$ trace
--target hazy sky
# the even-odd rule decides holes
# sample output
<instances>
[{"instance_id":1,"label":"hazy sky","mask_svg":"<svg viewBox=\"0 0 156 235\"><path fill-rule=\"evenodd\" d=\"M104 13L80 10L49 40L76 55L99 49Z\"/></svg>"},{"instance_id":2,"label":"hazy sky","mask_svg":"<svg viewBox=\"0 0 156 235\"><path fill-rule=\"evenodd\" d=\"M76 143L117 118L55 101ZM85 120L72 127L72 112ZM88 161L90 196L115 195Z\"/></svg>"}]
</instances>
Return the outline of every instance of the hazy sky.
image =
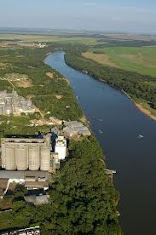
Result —
<instances>
[{"instance_id":1,"label":"hazy sky","mask_svg":"<svg viewBox=\"0 0 156 235\"><path fill-rule=\"evenodd\" d=\"M38 28L66 29L84 29L95 30L114 31L118 31L122 32L124 31L135 32L156 33L156 0L0 0L0 27L15 27Z\"/></svg>"}]
</instances>

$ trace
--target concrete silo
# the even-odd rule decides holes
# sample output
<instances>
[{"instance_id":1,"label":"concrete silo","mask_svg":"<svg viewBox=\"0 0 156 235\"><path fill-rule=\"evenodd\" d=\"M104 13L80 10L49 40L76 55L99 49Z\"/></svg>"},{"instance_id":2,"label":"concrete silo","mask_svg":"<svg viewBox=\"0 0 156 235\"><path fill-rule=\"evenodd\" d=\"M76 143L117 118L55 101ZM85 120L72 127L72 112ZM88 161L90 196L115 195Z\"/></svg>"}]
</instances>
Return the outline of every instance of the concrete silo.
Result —
<instances>
[{"instance_id":1,"label":"concrete silo","mask_svg":"<svg viewBox=\"0 0 156 235\"><path fill-rule=\"evenodd\" d=\"M3 115L3 106L0 106L0 115Z\"/></svg>"},{"instance_id":2,"label":"concrete silo","mask_svg":"<svg viewBox=\"0 0 156 235\"><path fill-rule=\"evenodd\" d=\"M59 160L64 160L67 154L67 142L64 136L58 136L57 140L56 138L55 153L58 153Z\"/></svg>"},{"instance_id":3,"label":"concrete silo","mask_svg":"<svg viewBox=\"0 0 156 235\"><path fill-rule=\"evenodd\" d=\"M6 115L10 115L13 111L11 105L7 105L5 108L5 111Z\"/></svg>"},{"instance_id":4,"label":"concrete silo","mask_svg":"<svg viewBox=\"0 0 156 235\"><path fill-rule=\"evenodd\" d=\"M1 152L2 150L1 154L2 168L5 168L5 160L6 156L5 151L6 147L4 143L2 141L1 146Z\"/></svg>"},{"instance_id":5,"label":"concrete silo","mask_svg":"<svg viewBox=\"0 0 156 235\"><path fill-rule=\"evenodd\" d=\"M41 147L41 165L40 170L45 171L49 171L50 165L50 148L48 147Z\"/></svg>"},{"instance_id":6,"label":"concrete silo","mask_svg":"<svg viewBox=\"0 0 156 235\"><path fill-rule=\"evenodd\" d=\"M5 150L5 169L8 170L16 170L16 166L15 155L15 150L14 146L12 146L6 145Z\"/></svg>"},{"instance_id":7,"label":"concrete silo","mask_svg":"<svg viewBox=\"0 0 156 235\"><path fill-rule=\"evenodd\" d=\"M29 170L39 170L40 164L40 157L39 146L36 144L35 146L31 145L33 146L29 146Z\"/></svg>"},{"instance_id":8,"label":"concrete silo","mask_svg":"<svg viewBox=\"0 0 156 235\"><path fill-rule=\"evenodd\" d=\"M25 145L19 144L16 149L16 158L17 170L22 170L20 171L27 170L28 166L28 147Z\"/></svg>"}]
</instances>

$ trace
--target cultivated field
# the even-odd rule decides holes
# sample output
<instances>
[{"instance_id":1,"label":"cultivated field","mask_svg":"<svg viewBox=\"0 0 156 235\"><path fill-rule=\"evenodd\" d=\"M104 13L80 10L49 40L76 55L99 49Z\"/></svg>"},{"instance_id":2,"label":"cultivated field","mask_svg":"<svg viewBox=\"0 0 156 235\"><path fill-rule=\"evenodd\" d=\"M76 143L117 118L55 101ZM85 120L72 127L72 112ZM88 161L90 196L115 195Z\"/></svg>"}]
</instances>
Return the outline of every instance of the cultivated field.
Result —
<instances>
[{"instance_id":1,"label":"cultivated field","mask_svg":"<svg viewBox=\"0 0 156 235\"><path fill-rule=\"evenodd\" d=\"M5 40L3 41L11 40L27 42L55 42L72 43L80 43L88 45L91 45L96 43L96 39L89 37L70 37L59 36L51 35L31 34L33 35L25 34L0 34L0 40Z\"/></svg>"},{"instance_id":2,"label":"cultivated field","mask_svg":"<svg viewBox=\"0 0 156 235\"><path fill-rule=\"evenodd\" d=\"M94 60L99 63L124 69L125 70L129 70L138 72L138 73L150 75L154 77L156 77L156 47L107 47L105 48L94 48L83 54L84 57Z\"/></svg>"}]
</instances>

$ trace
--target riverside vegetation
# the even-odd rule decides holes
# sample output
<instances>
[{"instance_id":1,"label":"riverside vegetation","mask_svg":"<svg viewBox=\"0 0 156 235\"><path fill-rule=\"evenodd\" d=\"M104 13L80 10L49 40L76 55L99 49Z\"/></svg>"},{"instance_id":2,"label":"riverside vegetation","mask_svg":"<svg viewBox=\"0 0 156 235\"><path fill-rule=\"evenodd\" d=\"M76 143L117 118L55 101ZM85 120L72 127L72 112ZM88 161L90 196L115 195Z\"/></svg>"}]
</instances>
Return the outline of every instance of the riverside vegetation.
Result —
<instances>
[{"instance_id":1,"label":"riverside vegetation","mask_svg":"<svg viewBox=\"0 0 156 235\"><path fill-rule=\"evenodd\" d=\"M82 56L82 52L85 50L81 50L76 53L75 53L70 50L65 55L65 60L68 65L74 68L88 73L96 79L105 82L114 87L125 92L137 103L141 103L145 108L149 109L152 115L156 117L156 78L152 77L148 75L142 75L138 73L129 71L126 71L122 69L103 65L96 62L90 59L87 59Z\"/></svg>"},{"instance_id":2,"label":"riverside vegetation","mask_svg":"<svg viewBox=\"0 0 156 235\"><path fill-rule=\"evenodd\" d=\"M76 101L73 96L73 92L65 79L59 74L53 70L43 63L45 57L47 52L49 52L49 48L43 49L24 49L1 49L0 52L1 53L0 62L6 66L2 69L0 69L0 77L4 77L5 74L10 74L14 73L27 74L32 84L28 87L19 87L16 82L12 82L15 88L19 95L26 97L31 99L33 103L40 111L32 115L19 117L5 117L1 116L0 121L2 121L1 127L1 131L4 131L5 134L16 134L18 130L18 132L22 134L31 134L39 130L47 130L47 127L29 127L30 120L35 119L41 119L41 114L46 118L53 116L59 119L66 120L79 120L82 116L82 112ZM8 81L0 80L0 90L12 91L13 87ZM54 78L49 78L46 74L50 71L53 77ZM62 96L61 102L56 96Z\"/></svg>"},{"instance_id":3,"label":"riverside vegetation","mask_svg":"<svg viewBox=\"0 0 156 235\"><path fill-rule=\"evenodd\" d=\"M36 225L40 225L42 234L91 234L118 235L122 234L118 219L117 207L119 196L115 189L112 181L106 173L106 166L104 162L103 154L99 145L94 137L91 136L80 141L69 140L69 156L61 166L61 169L52 178L49 191L51 204L47 205L35 206L27 204L24 200L24 195L28 192L21 186L17 186L14 192L11 192L3 198L12 202L11 211L5 212L1 211L0 216L0 230L5 230L22 228ZM26 88L16 86L16 82L14 85L19 95L26 97L31 97L33 102L48 119L49 114L61 119L69 120L80 120L83 114L76 101L71 88L65 79L59 74L43 63L44 58L49 51L56 50L56 45L42 49L1 49L1 56L0 61L6 65L0 72L0 77L2 77L7 73L12 73L27 74L31 82L31 86ZM20 117L1 117L2 123L0 127L4 134L9 133L21 133L26 134L41 130L45 131L47 127L28 127L28 123L33 118L31 115ZM0 90L12 90L11 84L6 81L0 80ZM60 101L56 99L56 95L60 95L65 98ZM47 72L53 73L53 79L46 76ZM35 113L35 118L40 118L41 113ZM69 111L66 106L70 107ZM13 124L15 127L13 130Z\"/></svg>"}]
</instances>

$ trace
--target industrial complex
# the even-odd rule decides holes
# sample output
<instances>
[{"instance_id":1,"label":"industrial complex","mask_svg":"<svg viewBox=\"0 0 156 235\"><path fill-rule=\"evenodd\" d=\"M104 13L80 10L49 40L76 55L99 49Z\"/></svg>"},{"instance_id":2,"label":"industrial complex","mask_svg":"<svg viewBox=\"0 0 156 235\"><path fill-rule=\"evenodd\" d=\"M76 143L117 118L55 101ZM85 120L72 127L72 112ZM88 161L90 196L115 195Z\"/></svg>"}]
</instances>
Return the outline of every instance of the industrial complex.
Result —
<instances>
[{"instance_id":1,"label":"industrial complex","mask_svg":"<svg viewBox=\"0 0 156 235\"><path fill-rule=\"evenodd\" d=\"M91 134L91 133L88 127L84 126L81 122L73 121L69 121L71 122L66 122L64 123L65 127L63 130L64 134L69 137L80 136L90 136Z\"/></svg>"},{"instance_id":2,"label":"industrial complex","mask_svg":"<svg viewBox=\"0 0 156 235\"><path fill-rule=\"evenodd\" d=\"M65 122L64 120L62 127L62 131L56 128L52 128L49 133L45 134L38 133L38 135L31 136L15 135L9 135L4 137L6 138L1 138L1 148L0 167L1 165L0 174L0 195L5 195L11 183L17 183L24 184L27 189L48 189L49 183L51 179L51 174L54 174L60 167L60 162L65 160L66 156L68 155L67 144L67 139L72 138L79 138L82 136L87 136L92 135L88 127L84 126L81 122L73 121ZM32 105L32 104L18 96L15 92L11 93L1 92L1 94L0 102L9 103L12 111L16 109L17 105L14 101L18 99L23 100L23 103Z\"/></svg>"},{"instance_id":3,"label":"industrial complex","mask_svg":"<svg viewBox=\"0 0 156 235\"><path fill-rule=\"evenodd\" d=\"M67 141L64 136L57 136L52 133L50 133L43 135L42 134L35 136L9 136L1 139L1 162L0 179L4 182L7 178L7 187L4 191L4 193L12 182L25 184L28 189L44 188L44 189L48 188L48 184L50 179L50 175L56 172L60 167L60 161L65 159L67 155Z\"/></svg>"},{"instance_id":4,"label":"industrial complex","mask_svg":"<svg viewBox=\"0 0 156 235\"><path fill-rule=\"evenodd\" d=\"M13 93L8 93L5 91L0 91L0 115L12 115L10 114L16 115L20 115L21 113L30 114L35 112L35 108L32 103L33 102L29 99L25 99L24 97L18 95L16 91L11 92Z\"/></svg>"},{"instance_id":5,"label":"industrial complex","mask_svg":"<svg viewBox=\"0 0 156 235\"><path fill-rule=\"evenodd\" d=\"M51 174L54 174L60 167L60 162L65 160L66 156L68 155L67 146L67 139L75 137L78 138L91 135L89 128L80 122L74 121L67 121L59 120L54 117L50 117L49 126L52 123L60 126L62 128L58 129L52 128L50 132L45 134L40 133L34 136L10 135L4 137L6 138L1 138L1 142L0 169L0 197L6 194L11 184L22 184L28 189L41 189L45 190L48 189L51 178ZM16 91L13 90L10 94L6 91L0 91L0 115L6 115L8 116L13 115L18 116L22 113L29 114L35 113L36 109L31 100L18 95ZM25 81L29 78L24 75L12 74L7 74L4 79L8 80L10 82L15 82L19 80ZM38 202L34 202L34 198L30 198L34 203ZM39 122L40 120L36 120Z\"/></svg>"}]
</instances>

